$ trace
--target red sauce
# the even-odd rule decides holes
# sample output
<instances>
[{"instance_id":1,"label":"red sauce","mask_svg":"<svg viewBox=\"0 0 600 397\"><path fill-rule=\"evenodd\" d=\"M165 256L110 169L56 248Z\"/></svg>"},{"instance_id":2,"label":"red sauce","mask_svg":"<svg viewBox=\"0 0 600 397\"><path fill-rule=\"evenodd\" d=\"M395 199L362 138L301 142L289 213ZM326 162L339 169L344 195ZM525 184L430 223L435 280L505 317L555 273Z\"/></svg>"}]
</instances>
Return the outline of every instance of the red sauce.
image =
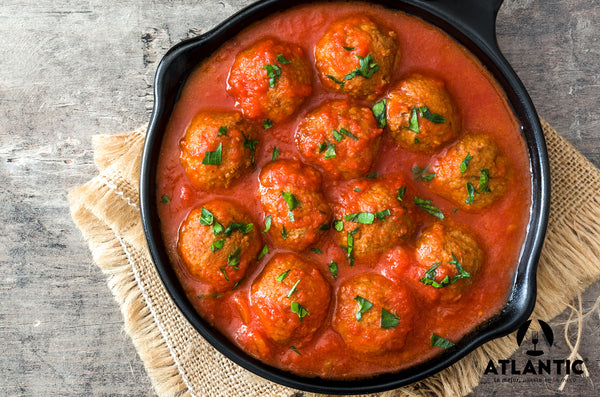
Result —
<instances>
[{"instance_id":1,"label":"red sauce","mask_svg":"<svg viewBox=\"0 0 600 397\"><path fill-rule=\"evenodd\" d=\"M531 176L526 146L520 134L520 125L512 112L500 87L475 57L440 30L415 17L363 3L304 5L273 16L252 25L224 45L192 73L172 114L160 152L157 197L169 196L170 203L158 205L163 237L173 265L190 300L201 315L243 349L272 365L303 375L337 379L364 377L384 372L396 371L426 360L440 353L440 348L429 346L432 332L455 342L475 327L498 312L504 304L510 289L529 217ZM414 281L415 266L414 239L380 257L378 262L367 264L358 262L352 267L340 262L337 281L330 277L327 263L341 255L331 229L316 246L322 250L322 255L306 250L301 253L311 259L330 283L333 291L348 277L364 271L380 273L393 280L404 280L414 295L415 325L403 350L373 356L353 353L331 325L335 303L334 291L327 322L309 344L302 346L301 356L286 346L277 345L263 336L248 303L250 286L270 257L279 252L261 232L262 237L270 248L270 253L249 268L245 280L236 289L221 296L205 296L206 286L190 276L177 251L178 230L190 210L213 198L228 198L242 205L254 218L254 226L262 230L265 216L262 211L258 194L258 173L270 161L275 145L281 152L279 158L302 160L294 140L295 131L306 113L327 99L342 97L323 88L314 69L314 45L334 19L355 12L367 14L395 30L401 55L394 81L411 72L427 72L442 78L461 112L464 130L484 131L496 141L502 152L508 155L514 172L513 183L499 201L481 212L454 211L456 206L413 178L411 170L414 165L427 165L432 154L413 153L397 148L387 133L383 134L380 153L370 172L381 174L401 173L408 184L411 195L433 200L448 218L466 225L476 234L487 260L472 285L458 302L450 303L435 303L435 289L430 295ZM207 192L194 189L188 180L181 164L179 143L195 114L202 109L235 109L234 99L227 94L227 77L236 53L262 37L273 35L301 46L313 69L313 90L302 108L290 119L263 132L256 154L256 170L227 189ZM418 219L420 230L434 222L436 218L420 212ZM335 184L324 178L323 191L329 199L335 192ZM375 101L363 102L370 107Z\"/></svg>"}]
</instances>

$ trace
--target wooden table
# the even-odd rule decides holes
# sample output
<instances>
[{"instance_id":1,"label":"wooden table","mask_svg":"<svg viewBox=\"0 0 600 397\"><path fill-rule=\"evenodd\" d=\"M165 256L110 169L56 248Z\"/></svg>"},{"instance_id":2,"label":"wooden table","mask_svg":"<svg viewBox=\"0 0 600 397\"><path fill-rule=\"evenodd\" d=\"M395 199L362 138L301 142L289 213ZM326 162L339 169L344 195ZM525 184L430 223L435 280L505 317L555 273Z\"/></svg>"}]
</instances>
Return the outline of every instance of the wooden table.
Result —
<instances>
[{"instance_id":1,"label":"wooden table","mask_svg":"<svg viewBox=\"0 0 600 397\"><path fill-rule=\"evenodd\" d=\"M153 395L153 390L141 362L123 328L122 317L79 232L70 218L66 190L82 184L95 175L91 142L92 135L125 132L147 124L153 104L152 83L157 63L168 48L181 40L204 32L252 1L245 0L159 1L130 0L121 2L102 0L75 2L64 0L4 0L0 6L0 385L0 395ZM586 0L506 0L498 17L498 39L501 47L528 89L539 113L596 165L600 164L600 2ZM592 378L571 377L565 388L564 396L598 395L599 369L600 323L597 312L585 321L581 355L585 358ZM487 375L473 395L555 395L561 376L545 376L549 383L496 381ZM566 358L568 352L559 322L552 323L558 341L551 352L554 359ZM584 307L590 307L600 294L600 284L596 283L583 295ZM524 360L523 351L515 359Z\"/></svg>"}]
</instances>

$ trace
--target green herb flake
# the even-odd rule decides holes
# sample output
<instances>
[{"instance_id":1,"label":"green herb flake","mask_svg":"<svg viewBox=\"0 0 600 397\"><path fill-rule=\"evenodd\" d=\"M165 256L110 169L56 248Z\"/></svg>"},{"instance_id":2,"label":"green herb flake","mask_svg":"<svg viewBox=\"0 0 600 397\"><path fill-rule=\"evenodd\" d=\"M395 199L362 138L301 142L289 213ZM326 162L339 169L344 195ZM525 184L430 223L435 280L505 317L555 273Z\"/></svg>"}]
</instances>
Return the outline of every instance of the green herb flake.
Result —
<instances>
[{"instance_id":1,"label":"green herb flake","mask_svg":"<svg viewBox=\"0 0 600 397\"><path fill-rule=\"evenodd\" d=\"M220 143L215 151L211 151L205 152L205 155L202 161L203 166L204 165L221 165L222 161L222 143Z\"/></svg>"},{"instance_id":2,"label":"green herb flake","mask_svg":"<svg viewBox=\"0 0 600 397\"><path fill-rule=\"evenodd\" d=\"M445 121L445 117L435 113L432 113L427 106L423 106L418 109L419 111L420 116L434 123L435 124L444 124L446 120Z\"/></svg>"},{"instance_id":3,"label":"green herb flake","mask_svg":"<svg viewBox=\"0 0 600 397\"><path fill-rule=\"evenodd\" d=\"M363 190L359 188L358 188L354 188L353 191L355 192L359 192Z\"/></svg>"},{"instance_id":4,"label":"green herb flake","mask_svg":"<svg viewBox=\"0 0 600 397\"><path fill-rule=\"evenodd\" d=\"M269 249L267 245L265 244L262 249L257 259L258 260L262 259L265 255L269 253Z\"/></svg>"},{"instance_id":5,"label":"green herb flake","mask_svg":"<svg viewBox=\"0 0 600 397\"><path fill-rule=\"evenodd\" d=\"M229 282L230 281L228 277L224 268L220 267L219 268L219 269L223 275L225 279L225 280Z\"/></svg>"},{"instance_id":6,"label":"green herb flake","mask_svg":"<svg viewBox=\"0 0 600 397\"><path fill-rule=\"evenodd\" d=\"M201 211L200 222L203 225L212 225L214 221L214 215L209 211L203 207L202 207Z\"/></svg>"},{"instance_id":7,"label":"green herb flake","mask_svg":"<svg viewBox=\"0 0 600 397\"><path fill-rule=\"evenodd\" d=\"M445 349L455 346L453 345L455 344L446 339L442 337L435 334L432 334L430 341L430 345L434 347L437 347Z\"/></svg>"},{"instance_id":8,"label":"green herb flake","mask_svg":"<svg viewBox=\"0 0 600 397\"><path fill-rule=\"evenodd\" d=\"M337 280L338 276L338 265L335 261L331 261L328 266L329 271L333 278L333 279Z\"/></svg>"},{"instance_id":9,"label":"green herb flake","mask_svg":"<svg viewBox=\"0 0 600 397\"><path fill-rule=\"evenodd\" d=\"M287 295L285 296L288 298L290 298L292 294L296 291L297 287L301 280L302 279L300 279L296 281L296 282L289 291Z\"/></svg>"},{"instance_id":10,"label":"green herb flake","mask_svg":"<svg viewBox=\"0 0 600 397\"><path fill-rule=\"evenodd\" d=\"M232 266L235 270L239 270L239 265L241 261L241 246L239 246L236 250L228 255L228 263L227 261L228 266Z\"/></svg>"},{"instance_id":11,"label":"green herb flake","mask_svg":"<svg viewBox=\"0 0 600 397\"><path fill-rule=\"evenodd\" d=\"M345 76L345 80L350 80L358 76L369 79L381 68L378 64L374 62L374 57L370 54L366 55L368 56L363 57L356 55L359 60L359 67L350 73Z\"/></svg>"},{"instance_id":12,"label":"green herb flake","mask_svg":"<svg viewBox=\"0 0 600 397\"><path fill-rule=\"evenodd\" d=\"M332 133L335 140L338 142L342 141L342 140L344 137L340 132L334 129L333 129Z\"/></svg>"},{"instance_id":13,"label":"green herb flake","mask_svg":"<svg viewBox=\"0 0 600 397\"><path fill-rule=\"evenodd\" d=\"M315 253L318 254L323 254L323 251L320 249L316 247L315 248L311 248L310 250Z\"/></svg>"},{"instance_id":14,"label":"green herb flake","mask_svg":"<svg viewBox=\"0 0 600 397\"><path fill-rule=\"evenodd\" d=\"M339 220L335 220L333 223L334 229L339 232L341 232L343 230L344 226L343 221Z\"/></svg>"},{"instance_id":15,"label":"green herb flake","mask_svg":"<svg viewBox=\"0 0 600 397\"><path fill-rule=\"evenodd\" d=\"M326 146L327 144L327 149L324 154L324 158L327 159L335 158L336 156L336 148L335 144L332 144L327 141L325 141Z\"/></svg>"},{"instance_id":16,"label":"green herb flake","mask_svg":"<svg viewBox=\"0 0 600 397\"><path fill-rule=\"evenodd\" d=\"M287 270L281 274L276 278L276 281L281 282L283 282L286 277L287 277L291 270L292 269L289 269Z\"/></svg>"},{"instance_id":17,"label":"green herb flake","mask_svg":"<svg viewBox=\"0 0 600 397\"><path fill-rule=\"evenodd\" d=\"M463 160L460 164L460 168L461 174L464 174L466 171L469 164L469 163L473 157L469 154L471 153L467 153L467 154Z\"/></svg>"},{"instance_id":18,"label":"green herb flake","mask_svg":"<svg viewBox=\"0 0 600 397\"><path fill-rule=\"evenodd\" d=\"M338 132L352 139L356 140L360 139L351 133L351 132L344 128L340 128Z\"/></svg>"},{"instance_id":19,"label":"green herb flake","mask_svg":"<svg viewBox=\"0 0 600 397\"><path fill-rule=\"evenodd\" d=\"M381 314L380 327L383 329L388 329L395 328L399 323L399 316L394 315L384 308L382 308Z\"/></svg>"},{"instance_id":20,"label":"green herb flake","mask_svg":"<svg viewBox=\"0 0 600 397\"><path fill-rule=\"evenodd\" d=\"M366 177L372 179L377 178L378 174L379 173L374 173L366 175Z\"/></svg>"},{"instance_id":21,"label":"green herb flake","mask_svg":"<svg viewBox=\"0 0 600 397\"><path fill-rule=\"evenodd\" d=\"M280 152L279 148L275 147L273 149L272 158L271 160L272 162L276 160L280 153Z\"/></svg>"},{"instance_id":22,"label":"green herb flake","mask_svg":"<svg viewBox=\"0 0 600 397\"><path fill-rule=\"evenodd\" d=\"M226 239L219 239L221 240L214 241L211 245L211 252L213 253L223 248L224 244L226 241Z\"/></svg>"},{"instance_id":23,"label":"green herb flake","mask_svg":"<svg viewBox=\"0 0 600 397\"><path fill-rule=\"evenodd\" d=\"M223 225L217 221L214 221L213 228L213 235L216 236L222 232L223 232Z\"/></svg>"},{"instance_id":24,"label":"green herb flake","mask_svg":"<svg viewBox=\"0 0 600 397\"><path fill-rule=\"evenodd\" d=\"M311 315L310 314L300 303L296 302L291 302L291 308L292 312L298 315L300 322L301 322L303 318L307 315Z\"/></svg>"},{"instance_id":25,"label":"green herb flake","mask_svg":"<svg viewBox=\"0 0 600 397\"><path fill-rule=\"evenodd\" d=\"M227 128L226 126L222 126L218 128L218 133L217 137L225 136L226 137L230 137L227 134Z\"/></svg>"},{"instance_id":26,"label":"green herb flake","mask_svg":"<svg viewBox=\"0 0 600 397\"><path fill-rule=\"evenodd\" d=\"M398 201L403 201L403 199L406 193L407 187L405 184L404 186L400 187L397 192L397 197Z\"/></svg>"},{"instance_id":27,"label":"green herb flake","mask_svg":"<svg viewBox=\"0 0 600 397\"><path fill-rule=\"evenodd\" d=\"M265 219L265 231L264 229L263 233L267 233L270 229L272 224L272 215L268 215Z\"/></svg>"},{"instance_id":28,"label":"green herb flake","mask_svg":"<svg viewBox=\"0 0 600 397\"><path fill-rule=\"evenodd\" d=\"M357 223L368 224L372 224L375 219L375 215L371 213L367 212L360 212L362 213L357 213L346 215L344 218L345 220Z\"/></svg>"},{"instance_id":29,"label":"green herb flake","mask_svg":"<svg viewBox=\"0 0 600 397\"><path fill-rule=\"evenodd\" d=\"M447 274L439 283L435 279L436 274L436 270L441 264L441 262L437 262L429 269L425 272L425 276L419 280L422 284L431 286L437 289L445 288L453 284L459 280L465 278L470 278L470 274L463 269L462 266L453 253L451 253L453 259L448 263L454 264L457 270L458 274L450 278Z\"/></svg>"},{"instance_id":30,"label":"green herb flake","mask_svg":"<svg viewBox=\"0 0 600 397\"><path fill-rule=\"evenodd\" d=\"M407 129L414 132L420 135L420 131L418 119L418 115L417 108L413 107L410 114L408 126L407 127L403 127L401 128Z\"/></svg>"},{"instance_id":31,"label":"green herb flake","mask_svg":"<svg viewBox=\"0 0 600 397\"><path fill-rule=\"evenodd\" d=\"M347 51L352 51L356 49L356 47L353 47L343 46L341 47Z\"/></svg>"},{"instance_id":32,"label":"green herb flake","mask_svg":"<svg viewBox=\"0 0 600 397\"><path fill-rule=\"evenodd\" d=\"M233 222L224 230L224 234L228 237L235 231L239 231L244 234L246 234L253 230L253 225L252 223L248 224Z\"/></svg>"},{"instance_id":33,"label":"green herb flake","mask_svg":"<svg viewBox=\"0 0 600 397\"><path fill-rule=\"evenodd\" d=\"M325 223L319 226L319 230L324 231L328 230L332 227L331 226L329 223Z\"/></svg>"},{"instance_id":34,"label":"green herb flake","mask_svg":"<svg viewBox=\"0 0 600 397\"><path fill-rule=\"evenodd\" d=\"M490 193L491 191L488 184L489 184L489 170L487 169L481 169L480 174L480 178L478 188L480 192L486 193Z\"/></svg>"},{"instance_id":35,"label":"green herb flake","mask_svg":"<svg viewBox=\"0 0 600 397\"><path fill-rule=\"evenodd\" d=\"M235 290L244 280L245 282L245 277L243 277L243 278L236 282L232 288L232 290Z\"/></svg>"},{"instance_id":36,"label":"green herb flake","mask_svg":"<svg viewBox=\"0 0 600 397\"><path fill-rule=\"evenodd\" d=\"M391 214L390 210L389 209L385 209L385 210L378 212L374 214L375 218L381 220L385 220L385 216L390 216Z\"/></svg>"},{"instance_id":37,"label":"green herb flake","mask_svg":"<svg viewBox=\"0 0 600 397\"><path fill-rule=\"evenodd\" d=\"M289 210L289 217L291 222L295 222L295 219L293 214L293 210L300 206L300 201L291 193L282 191L281 194L283 197L288 206Z\"/></svg>"},{"instance_id":38,"label":"green herb flake","mask_svg":"<svg viewBox=\"0 0 600 397\"><path fill-rule=\"evenodd\" d=\"M420 198L415 196L414 199L414 204L421 208L423 210L431 215L436 217L441 220L445 218L441 210L437 207L431 204L431 200L428 200Z\"/></svg>"},{"instance_id":39,"label":"green herb flake","mask_svg":"<svg viewBox=\"0 0 600 397\"><path fill-rule=\"evenodd\" d=\"M386 107L387 109L387 99L384 99L374 104L373 108L372 106L372 111L373 115L377 122L380 128L385 128L387 124Z\"/></svg>"},{"instance_id":40,"label":"green herb flake","mask_svg":"<svg viewBox=\"0 0 600 397\"><path fill-rule=\"evenodd\" d=\"M454 209L453 214L455 214L460 208L460 206L459 206Z\"/></svg>"},{"instance_id":41,"label":"green herb flake","mask_svg":"<svg viewBox=\"0 0 600 397\"><path fill-rule=\"evenodd\" d=\"M358 311L356 313L356 321L360 321L362 317L363 312L364 313L371 308L372 308L373 304L368 301L364 298L358 295L353 299L358 303L359 307Z\"/></svg>"},{"instance_id":42,"label":"green herb flake","mask_svg":"<svg viewBox=\"0 0 600 397\"><path fill-rule=\"evenodd\" d=\"M289 64L292 62L288 60L282 55L284 54L279 54L276 58L276 60L282 64Z\"/></svg>"},{"instance_id":43,"label":"green herb flake","mask_svg":"<svg viewBox=\"0 0 600 397\"><path fill-rule=\"evenodd\" d=\"M425 167L424 168L418 165L415 165L411 170L414 178L415 180L426 181L430 181L435 177L435 173L428 173L429 169L429 165Z\"/></svg>"},{"instance_id":44,"label":"green herb flake","mask_svg":"<svg viewBox=\"0 0 600 397\"><path fill-rule=\"evenodd\" d=\"M279 79L281 75L281 68L276 65L268 64L263 67L263 69L267 71L267 76L269 79L269 87L273 89L276 83Z\"/></svg>"},{"instance_id":45,"label":"green herb flake","mask_svg":"<svg viewBox=\"0 0 600 397\"><path fill-rule=\"evenodd\" d=\"M241 133L244 139L243 146L250 150L251 152L251 162L253 166L255 163L255 154L257 146L259 142L259 140L254 140L249 138L251 137L245 135L243 131L241 131Z\"/></svg>"},{"instance_id":46,"label":"green herb flake","mask_svg":"<svg viewBox=\"0 0 600 397\"><path fill-rule=\"evenodd\" d=\"M268 119L265 119L263 125L263 127L265 130L270 128L273 127L274 124L272 120Z\"/></svg>"},{"instance_id":47,"label":"green herb flake","mask_svg":"<svg viewBox=\"0 0 600 397\"><path fill-rule=\"evenodd\" d=\"M170 203L170 199L168 195L163 195L161 198L161 202L162 204L166 204Z\"/></svg>"},{"instance_id":48,"label":"green herb flake","mask_svg":"<svg viewBox=\"0 0 600 397\"><path fill-rule=\"evenodd\" d=\"M341 81L335 77L331 75L326 75L326 77L330 79L335 82L335 83L340 85L340 89L343 89L345 84L345 81Z\"/></svg>"},{"instance_id":49,"label":"green herb flake","mask_svg":"<svg viewBox=\"0 0 600 397\"><path fill-rule=\"evenodd\" d=\"M287 232L284 224L282 224L282 229L281 234L283 238L284 241L287 240Z\"/></svg>"},{"instance_id":50,"label":"green herb flake","mask_svg":"<svg viewBox=\"0 0 600 397\"><path fill-rule=\"evenodd\" d=\"M291 347L290 345L290 350L291 350L295 353L301 356L303 355L297 350L297 348L292 345Z\"/></svg>"},{"instance_id":51,"label":"green herb flake","mask_svg":"<svg viewBox=\"0 0 600 397\"><path fill-rule=\"evenodd\" d=\"M475 193L477 193L474 187L471 182L467 182L466 186L468 195L467 199L464 202L470 204L474 202L474 197Z\"/></svg>"}]
</instances>

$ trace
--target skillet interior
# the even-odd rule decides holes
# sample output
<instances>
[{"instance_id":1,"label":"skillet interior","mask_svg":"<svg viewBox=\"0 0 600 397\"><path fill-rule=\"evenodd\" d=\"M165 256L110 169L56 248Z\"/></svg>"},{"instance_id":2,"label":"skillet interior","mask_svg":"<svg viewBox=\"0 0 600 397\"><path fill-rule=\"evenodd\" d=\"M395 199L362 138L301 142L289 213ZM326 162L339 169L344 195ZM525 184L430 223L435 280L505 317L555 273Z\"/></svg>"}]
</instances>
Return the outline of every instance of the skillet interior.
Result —
<instances>
[{"instance_id":1,"label":"skillet interior","mask_svg":"<svg viewBox=\"0 0 600 397\"><path fill-rule=\"evenodd\" d=\"M512 107L523 128L523 134L529 150L532 176L532 204L528 229L510 295L504 309L497 315L472 331L453 348L427 362L396 373L380 375L372 378L346 381L335 381L301 377L269 366L247 355L202 319L189 302L171 266L162 241L156 206L155 183L157 172L156 165L163 135L171 113L188 76L195 67L222 44L237 34L250 23L282 10L312 1L282 0L268 0L250 6L230 18L208 33L176 45L165 55L158 68L155 81L155 102L143 153L140 184L140 194L142 218L149 248L162 281L176 304L188 320L208 342L239 365L265 378L290 387L319 393L338 394L370 393L392 389L423 379L452 364L486 341L505 335L517 329L528 317L533 309L536 295L535 274L546 226L549 203L549 176L547 155L542 130L533 105L522 84L500 52L496 43L494 29L495 17L502 0L445 0L421 1L380 0L375 2L385 7L403 11L416 16L440 28L473 53L487 68L503 88Z\"/></svg>"}]
</instances>

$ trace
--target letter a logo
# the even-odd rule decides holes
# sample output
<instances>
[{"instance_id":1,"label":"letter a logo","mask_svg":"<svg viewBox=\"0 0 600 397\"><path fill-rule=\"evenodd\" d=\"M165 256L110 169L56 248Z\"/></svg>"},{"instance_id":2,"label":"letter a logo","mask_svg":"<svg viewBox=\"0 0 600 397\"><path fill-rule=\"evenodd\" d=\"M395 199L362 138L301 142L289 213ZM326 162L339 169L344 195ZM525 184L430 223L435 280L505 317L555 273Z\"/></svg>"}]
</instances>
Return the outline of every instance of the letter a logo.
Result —
<instances>
[{"instance_id":1,"label":"letter a logo","mask_svg":"<svg viewBox=\"0 0 600 397\"><path fill-rule=\"evenodd\" d=\"M550 326L545 322L541 320L538 320L543 335L549 346L552 346L554 337L553 332ZM534 331L532 338L533 348L532 350L527 350L525 354L532 356L540 356L545 353L541 350L537 350L537 345L539 342L538 332ZM528 330L531 324L532 320L528 320L520 326L517 332L517 342L520 347Z\"/></svg>"}]
</instances>

